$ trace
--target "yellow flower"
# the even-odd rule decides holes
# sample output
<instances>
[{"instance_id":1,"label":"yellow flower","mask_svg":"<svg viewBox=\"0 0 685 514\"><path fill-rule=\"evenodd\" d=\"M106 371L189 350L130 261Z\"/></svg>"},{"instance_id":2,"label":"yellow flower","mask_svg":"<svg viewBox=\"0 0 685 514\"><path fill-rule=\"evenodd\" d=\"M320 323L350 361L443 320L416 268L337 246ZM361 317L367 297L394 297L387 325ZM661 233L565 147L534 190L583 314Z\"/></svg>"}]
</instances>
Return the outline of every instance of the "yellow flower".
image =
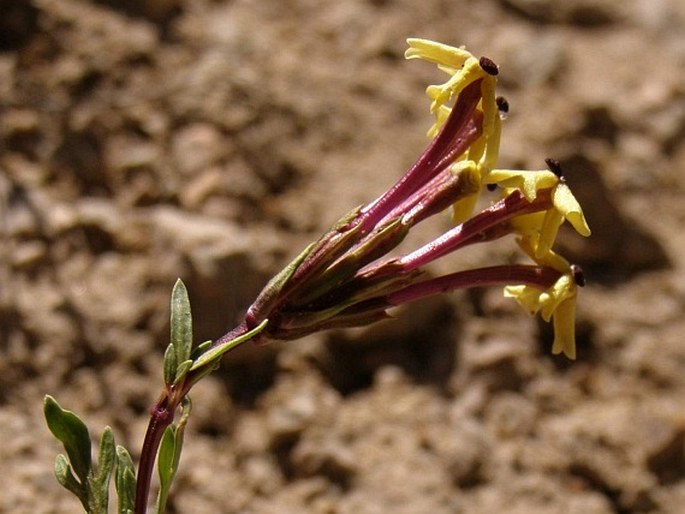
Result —
<instances>
[{"instance_id":1,"label":"yellow flower","mask_svg":"<svg viewBox=\"0 0 685 514\"><path fill-rule=\"evenodd\" d=\"M543 319L548 322L553 318L554 334L554 340L552 350L554 354L564 353L569 359L575 359L576 355L575 342L575 308L577 292L577 287L569 266L569 272L562 275L551 287L544 291L525 285L506 286L504 290L505 296L515 298L522 307L532 315L540 312Z\"/></svg>"},{"instance_id":2,"label":"yellow flower","mask_svg":"<svg viewBox=\"0 0 685 514\"><path fill-rule=\"evenodd\" d=\"M560 225L567 220L582 236L590 236L590 230L579 204L560 175L548 170L530 171L495 169L498 160L501 132L501 121L495 93L497 68L489 59L475 57L463 47L458 48L424 39L408 39L409 49L404 53L407 59L421 59L435 64L450 77L442 84L429 86L426 92L431 101L430 110L436 121L427 134L432 138L438 133L451 111L450 104L465 87L477 80L481 81L481 98L477 107L482 113L481 135L451 167L451 172L463 177L472 193L454 203L452 213L454 223L461 223L470 218L484 186L494 184L503 188L505 197L518 189L529 202L534 202L540 190L550 190L552 206L545 211L518 216L511 221L512 229L519 235L518 244L537 264L554 269L561 274L558 280L545 291L526 285L514 285L505 287L505 295L516 299L531 314L539 312L546 321L553 319L555 334L553 353L564 353L570 358L575 358L574 318L577 285L570 264L552 250Z\"/></svg>"},{"instance_id":3,"label":"yellow flower","mask_svg":"<svg viewBox=\"0 0 685 514\"><path fill-rule=\"evenodd\" d=\"M425 39L409 38L407 42L409 47L405 53L407 59L420 59L436 64L439 69L451 76L444 84L428 86L426 93L432 101L430 109L436 120L428 132L428 137L435 137L452 110L447 104L458 96L465 87L477 80L481 79L481 99L477 108L483 113L481 136L452 168L452 173L470 173L469 182L478 182L478 186L470 196L462 199L454 204L452 218L455 223L461 223L470 217L481 193L485 176L496 164L499 152L501 125L495 94L497 67L489 60L478 59L464 48L458 48ZM463 161L471 163L464 166Z\"/></svg>"},{"instance_id":4,"label":"yellow flower","mask_svg":"<svg viewBox=\"0 0 685 514\"><path fill-rule=\"evenodd\" d=\"M530 203L536 199L538 191L545 189L552 189L551 195L553 207L545 212L531 214L518 217L512 223L516 232L529 240L533 249L533 256L537 261L550 251L555 241L559 228L564 220L568 221L578 233L586 237L592 233L585 219L580 205L565 182L555 174L547 170L530 171L516 170L492 170L486 177L485 182L489 184L497 184L505 189L505 194L509 194L514 189L520 190Z\"/></svg>"},{"instance_id":5,"label":"yellow flower","mask_svg":"<svg viewBox=\"0 0 685 514\"><path fill-rule=\"evenodd\" d=\"M554 354L564 353L569 359L575 359L575 308L577 293L577 285L575 275L569 262L565 259L550 249L543 256L536 257L535 236L522 236L517 241L522 250L532 258L536 263L559 271L561 275L553 285L544 291L534 287L525 285L505 286L504 291L505 297L515 298L520 305L533 316L539 311L543 319L548 322L553 319L554 339L552 350Z\"/></svg>"}]
</instances>

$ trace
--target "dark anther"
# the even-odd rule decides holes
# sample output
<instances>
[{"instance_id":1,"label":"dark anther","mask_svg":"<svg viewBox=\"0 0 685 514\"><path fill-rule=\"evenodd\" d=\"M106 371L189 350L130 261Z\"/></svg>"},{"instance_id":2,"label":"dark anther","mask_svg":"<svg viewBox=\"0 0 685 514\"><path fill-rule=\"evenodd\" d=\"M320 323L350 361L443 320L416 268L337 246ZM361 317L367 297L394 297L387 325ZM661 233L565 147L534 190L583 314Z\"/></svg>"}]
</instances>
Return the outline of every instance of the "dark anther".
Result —
<instances>
[{"instance_id":1,"label":"dark anther","mask_svg":"<svg viewBox=\"0 0 685 514\"><path fill-rule=\"evenodd\" d=\"M586 283L584 273L582 269L579 265L573 264L571 266L571 270L575 284L580 287L584 287Z\"/></svg>"},{"instance_id":2,"label":"dark anther","mask_svg":"<svg viewBox=\"0 0 685 514\"><path fill-rule=\"evenodd\" d=\"M560 162L557 160L552 158L548 158L544 160L547 165L549 170L561 179L563 177L563 173Z\"/></svg>"},{"instance_id":3,"label":"dark anther","mask_svg":"<svg viewBox=\"0 0 685 514\"><path fill-rule=\"evenodd\" d=\"M487 190L491 192L495 191L497 188L497 184L491 183L486 185Z\"/></svg>"},{"instance_id":4,"label":"dark anther","mask_svg":"<svg viewBox=\"0 0 685 514\"><path fill-rule=\"evenodd\" d=\"M505 97L499 95L496 99L496 103L499 111L505 114L509 112L509 104Z\"/></svg>"},{"instance_id":5,"label":"dark anther","mask_svg":"<svg viewBox=\"0 0 685 514\"><path fill-rule=\"evenodd\" d=\"M484 71L490 75L495 76L499 74L498 66L492 60L484 56L479 59L479 64Z\"/></svg>"}]
</instances>

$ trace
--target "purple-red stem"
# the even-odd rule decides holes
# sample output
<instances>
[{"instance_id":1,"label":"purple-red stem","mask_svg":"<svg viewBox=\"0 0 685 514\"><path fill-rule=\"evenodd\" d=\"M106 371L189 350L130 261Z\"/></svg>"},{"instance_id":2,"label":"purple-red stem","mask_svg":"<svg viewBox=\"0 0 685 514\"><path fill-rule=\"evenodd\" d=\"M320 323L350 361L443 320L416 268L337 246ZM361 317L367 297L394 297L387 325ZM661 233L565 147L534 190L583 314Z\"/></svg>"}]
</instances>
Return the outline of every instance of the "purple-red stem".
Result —
<instances>
[{"instance_id":1,"label":"purple-red stem","mask_svg":"<svg viewBox=\"0 0 685 514\"><path fill-rule=\"evenodd\" d=\"M363 211L357 222L362 225L362 232L366 232L377 225L394 207L405 200L413 193L430 180L446 166L445 159L454 160L466 150L481 134L481 125L475 112L477 104L481 97L481 80L476 80L462 91L445 124L427 149L410 169L383 195Z\"/></svg>"},{"instance_id":2,"label":"purple-red stem","mask_svg":"<svg viewBox=\"0 0 685 514\"><path fill-rule=\"evenodd\" d=\"M520 191L516 191L462 224L455 227L434 240L413 252L399 259L400 263L405 271L416 269L464 246L473 243L475 238L482 236L489 230L517 216L549 209L551 205L550 190L540 190L534 202L529 202Z\"/></svg>"},{"instance_id":3,"label":"purple-red stem","mask_svg":"<svg viewBox=\"0 0 685 514\"><path fill-rule=\"evenodd\" d=\"M165 392L160 399L151 410L150 419L146 432L144 440L138 469L136 486L135 509L135 514L145 514L147 507L152 473L158 448L165 430L173 421L175 411L178 405L171 404L168 394Z\"/></svg>"},{"instance_id":4,"label":"purple-red stem","mask_svg":"<svg viewBox=\"0 0 685 514\"><path fill-rule=\"evenodd\" d=\"M554 284L561 274L554 269L542 266L528 265L501 265L496 266L458 272L410 285L385 297L386 301L391 304L397 306L423 298L441 293L445 293L459 289L500 285L529 285L544 290Z\"/></svg>"},{"instance_id":5,"label":"purple-red stem","mask_svg":"<svg viewBox=\"0 0 685 514\"><path fill-rule=\"evenodd\" d=\"M188 372L182 383L175 386L167 387L150 411L150 417L141 452L137 475L135 506L135 514L145 514L147 510L152 474L157 454L162 437L167 427L173 422L175 413L182 400L188 393L196 381L196 377L207 370L201 369ZM243 335L249 331L246 321L237 326L237 327L212 343L212 347L227 343Z\"/></svg>"}]
</instances>

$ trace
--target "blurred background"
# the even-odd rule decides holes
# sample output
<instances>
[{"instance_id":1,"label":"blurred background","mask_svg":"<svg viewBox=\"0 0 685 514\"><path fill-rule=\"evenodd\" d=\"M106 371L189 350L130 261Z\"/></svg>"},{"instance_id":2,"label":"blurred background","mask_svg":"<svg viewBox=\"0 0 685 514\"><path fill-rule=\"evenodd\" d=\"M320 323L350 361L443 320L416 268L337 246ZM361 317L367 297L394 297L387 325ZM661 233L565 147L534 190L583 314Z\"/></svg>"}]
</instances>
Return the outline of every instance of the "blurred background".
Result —
<instances>
[{"instance_id":1,"label":"blurred background","mask_svg":"<svg viewBox=\"0 0 685 514\"><path fill-rule=\"evenodd\" d=\"M685 3L679 0L262 0L0 0L0 439L0 458L6 485L0 493L0 513L76 512L80 505L53 480L52 465L59 446L44 426L41 409L46 392L83 417L96 437L107 423L136 459L150 408L162 386L161 359L168 340L168 301L173 282L180 276L189 288L198 343L229 331L269 277L346 211L381 194L422 152L431 123L424 88L445 78L432 65L403 59L406 37L429 37L489 57L500 65L500 91L512 106L502 134L501 168L541 169L547 156L559 159L594 232L589 240L565 232L558 243L563 254L584 268L588 283L579 298L577 361L551 356L552 328L525 314L498 289L453 294L398 311L396 320L363 330L331 332L284 344L241 348L193 391L194 409L169 512L208 513L678 513L685 503L685 287L682 225L685 220ZM435 272L518 260L514 241L505 240L445 258ZM446 216L411 235L406 248L432 238L450 226Z\"/></svg>"}]
</instances>

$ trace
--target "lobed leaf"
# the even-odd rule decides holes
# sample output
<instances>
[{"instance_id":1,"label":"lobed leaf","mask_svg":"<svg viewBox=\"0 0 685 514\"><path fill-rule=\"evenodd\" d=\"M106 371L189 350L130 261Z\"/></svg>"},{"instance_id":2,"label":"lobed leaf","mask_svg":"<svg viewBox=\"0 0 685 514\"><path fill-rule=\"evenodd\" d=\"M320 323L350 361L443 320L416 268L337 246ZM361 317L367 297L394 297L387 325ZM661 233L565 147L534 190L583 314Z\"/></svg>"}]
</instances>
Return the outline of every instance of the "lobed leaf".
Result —
<instances>
[{"instance_id":1,"label":"lobed leaf","mask_svg":"<svg viewBox=\"0 0 685 514\"><path fill-rule=\"evenodd\" d=\"M66 456L62 454L58 454L55 460L54 471L58 483L75 495L77 496L86 510L88 509L88 496L85 488L76 478Z\"/></svg>"},{"instance_id":2,"label":"lobed leaf","mask_svg":"<svg viewBox=\"0 0 685 514\"><path fill-rule=\"evenodd\" d=\"M91 453L91 441L87 427L79 417L70 411L63 409L52 396L46 395L44 401L44 414L48 427L53 435L62 442L67 454L71 466L82 485L86 483L92 466Z\"/></svg>"}]
</instances>

